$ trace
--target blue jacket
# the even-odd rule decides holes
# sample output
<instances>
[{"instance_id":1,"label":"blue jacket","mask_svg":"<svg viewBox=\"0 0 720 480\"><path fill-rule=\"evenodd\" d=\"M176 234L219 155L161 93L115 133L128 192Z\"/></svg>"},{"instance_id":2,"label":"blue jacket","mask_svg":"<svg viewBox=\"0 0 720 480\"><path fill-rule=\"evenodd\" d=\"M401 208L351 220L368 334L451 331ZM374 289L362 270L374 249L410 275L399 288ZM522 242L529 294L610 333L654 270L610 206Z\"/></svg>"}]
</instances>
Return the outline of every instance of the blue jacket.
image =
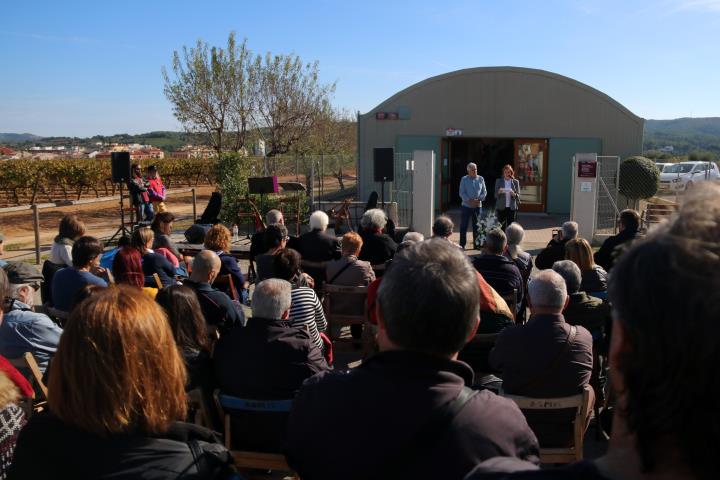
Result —
<instances>
[{"instance_id":1,"label":"blue jacket","mask_svg":"<svg viewBox=\"0 0 720 480\"><path fill-rule=\"evenodd\" d=\"M460 184L459 193L462 200L462 206L470 208L476 208L469 204L469 200L478 199L482 202L486 197L487 191L483 177L478 175L474 179L468 175L462 177ZM482 206L481 202L478 206Z\"/></svg>"},{"instance_id":2,"label":"blue jacket","mask_svg":"<svg viewBox=\"0 0 720 480\"><path fill-rule=\"evenodd\" d=\"M31 352L35 358L42 372L44 373L50 359L55 353L63 330L46 315L34 312L29 306L15 299L10 310L5 314L0 325L0 354L8 358L16 358L27 352Z\"/></svg>"}]
</instances>

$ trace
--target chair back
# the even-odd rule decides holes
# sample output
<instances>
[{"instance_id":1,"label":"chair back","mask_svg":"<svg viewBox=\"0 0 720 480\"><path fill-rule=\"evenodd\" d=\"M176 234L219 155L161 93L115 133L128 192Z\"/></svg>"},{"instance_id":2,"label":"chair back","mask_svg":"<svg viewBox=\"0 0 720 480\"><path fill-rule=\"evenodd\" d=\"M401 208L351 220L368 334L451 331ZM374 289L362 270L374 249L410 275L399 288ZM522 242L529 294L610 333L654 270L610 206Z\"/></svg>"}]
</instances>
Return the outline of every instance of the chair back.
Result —
<instances>
[{"instance_id":1,"label":"chair back","mask_svg":"<svg viewBox=\"0 0 720 480\"><path fill-rule=\"evenodd\" d=\"M573 444L566 448L545 448L540 444L540 459L542 463L571 463L583 459L584 434L588 426L595 397L594 391L590 385L585 385L581 393L573 396L554 398L536 398L513 395L503 394L506 398L512 399L525 414L529 411L535 412L539 411L548 412L569 409L575 409L575 415L572 420L573 426Z\"/></svg>"},{"instance_id":2,"label":"chair back","mask_svg":"<svg viewBox=\"0 0 720 480\"><path fill-rule=\"evenodd\" d=\"M292 406L293 399L266 400L262 399L247 399L235 397L221 393L218 389L214 391L214 398L218 412L223 420L225 447L229 449L235 460L235 465L239 468L286 471L291 472L284 455L280 453L275 453L241 450L233 450L233 435L238 438L241 434L247 438L260 433L251 431L233 432L233 426L232 417L239 414L259 414L267 419L269 415L288 415Z\"/></svg>"},{"instance_id":3,"label":"chair back","mask_svg":"<svg viewBox=\"0 0 720 480\"><path fill-rule=\"evenodd\" d=\"M517 310L518 308L518 293L517 289L513 289L512 291L501 296L507 304L513 316L513 320L517 322L518 314Z\"/></svg>"},{"instance_id":4,"label":"chair back","mask_svg":"<svg viewBox=\"0 0 720 480\"><path fill-rule=\"evenodd\" d=\"M65 267L66 265L56 264L47 260L43 263L42 270L43 281L41 284L41 299L43 304L52 305L52 281L55 273Z\"/></svg>"},{"instance_id":5,"label":"chair back","mask_svg":"<svg viewBox=\"0 0 720 480\"><path fill-rule=\"evenodd\" d=\"M226 274L222 275L218 275L213 282L213 286L219 290L225 292L231 299L236 301L240 301L239 297L232 278L232 274Z\"/></svg>"},{"instance_id":6,"label":"chair back","mask_svg":"<svg viewBox=\"0 0 720 480\"><path fill-rule=\"evenodd\" d=\"M329 284L325 284L323 288L323 304L325 316L328 324L328 331L330 339L334 341L340 339L335 337L332 326L340 327L350 325L361 325L366 322L367 296L368 290L368 286L346 286ZM336 307L355 302L348 302L347 299L352 297L359 299L358 303L362 303L363 307L362 311L350 311ZM346 302L338 301L340 299Z\"/></svg>"},{"instance_id":7,"label":"chair back","mask_svg":"<svg viewBox=\"0 0 720 480\"><path fill-rule=\"evenodd\" d=\"M7 358L10 364L20 371L28 380L36 393L35 399L27 399L26 404L22 406L28 418L35 412L43 410L46 406L48 390L43 381L43 375L34 357L31 352L25 352L22 356L14 358Z\"/></svg>"},{"instance_id":8,"label":"chair back","mask_svg":"<svg viewBox=\"0 0 720 480\"><path fill-rule=\"evenodd\" d=\"M155 282L158 289L161 290L163 287L162 281L157 273L153 273L152 276Z\"/></svg>"}]
</instances>

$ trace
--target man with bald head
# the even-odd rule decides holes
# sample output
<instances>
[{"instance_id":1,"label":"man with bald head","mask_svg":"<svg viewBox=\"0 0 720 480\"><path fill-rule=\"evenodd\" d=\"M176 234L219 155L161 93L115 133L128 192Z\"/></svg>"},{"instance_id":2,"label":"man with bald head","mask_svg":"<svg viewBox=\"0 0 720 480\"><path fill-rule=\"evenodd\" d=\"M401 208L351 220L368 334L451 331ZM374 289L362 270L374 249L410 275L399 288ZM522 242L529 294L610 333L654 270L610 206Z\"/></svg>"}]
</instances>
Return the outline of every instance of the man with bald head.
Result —
<instances>
[{"instance_id":1,"label":"man with bald head","mask_svg":"<svg viewBox=\"0 0 720 480\"><path fill-rule=\"evenodd\" d=\"M222 334L234 327L245 325L246 320L241 306L233 302L225 293L215 289L211 286L220 271L221 261L217 254L210 250L204 250L195 256L192 265L192 272L189 279L184 284L195 291L202 309L207 324L216 326Z\"/></svg>"}]
</instances>

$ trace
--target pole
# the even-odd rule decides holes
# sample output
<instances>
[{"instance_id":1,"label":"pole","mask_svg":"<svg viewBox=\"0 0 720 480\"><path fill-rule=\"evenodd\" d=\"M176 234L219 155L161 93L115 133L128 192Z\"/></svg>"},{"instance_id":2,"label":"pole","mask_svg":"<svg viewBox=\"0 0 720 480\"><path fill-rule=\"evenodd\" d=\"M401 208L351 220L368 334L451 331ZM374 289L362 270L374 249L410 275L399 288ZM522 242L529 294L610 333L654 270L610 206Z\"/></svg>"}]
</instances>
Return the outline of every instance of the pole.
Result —
<instances>
[{"instance_id":1,"label":"pole","mask_svg":"<svg viewBox=\"0 0 720 480\"><path fill-rule=\"evenodd\" d=\"M39 212L37 204L32 204L33 216L34 231L35 247L35 254L36 264L40 266L40 259L41 261L40 252L40 231Z\"/></svg>"},{"instance_id":2,"label":"pole","mask_svg":"<svg viewBox=\"0 0 720 480\"><path fill-rule=\"evenodd\" d=\"M192 191L192 197L193 217L193 223L196 223L196 192L195 188L192 188L191 193Z\"/></svg>"}]
</instances>

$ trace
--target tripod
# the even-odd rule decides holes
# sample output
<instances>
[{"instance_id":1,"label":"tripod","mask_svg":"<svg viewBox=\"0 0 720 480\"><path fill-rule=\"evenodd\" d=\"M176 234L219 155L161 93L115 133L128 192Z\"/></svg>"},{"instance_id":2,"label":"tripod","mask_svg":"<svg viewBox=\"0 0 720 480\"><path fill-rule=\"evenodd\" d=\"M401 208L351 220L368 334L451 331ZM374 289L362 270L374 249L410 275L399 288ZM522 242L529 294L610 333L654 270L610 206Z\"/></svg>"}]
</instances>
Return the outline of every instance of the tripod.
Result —
<instances>
[{"instance_id":1,"label":"tripod","mask_svg":"<svg viewBox=\"0 0 720 480\"><path fill-rule=\"evenodd\" d=\"M120 188L120 199L119 203L120 209L120 217L121 221L120 226L116 232L111 236L107 243L110 244L119 235L123 238L131 236L131 231L125 225L124 217L124 213L123 198L124 198L123 191L123 187L124 181L119 182Z\"/></svg>"}]
</instances>

